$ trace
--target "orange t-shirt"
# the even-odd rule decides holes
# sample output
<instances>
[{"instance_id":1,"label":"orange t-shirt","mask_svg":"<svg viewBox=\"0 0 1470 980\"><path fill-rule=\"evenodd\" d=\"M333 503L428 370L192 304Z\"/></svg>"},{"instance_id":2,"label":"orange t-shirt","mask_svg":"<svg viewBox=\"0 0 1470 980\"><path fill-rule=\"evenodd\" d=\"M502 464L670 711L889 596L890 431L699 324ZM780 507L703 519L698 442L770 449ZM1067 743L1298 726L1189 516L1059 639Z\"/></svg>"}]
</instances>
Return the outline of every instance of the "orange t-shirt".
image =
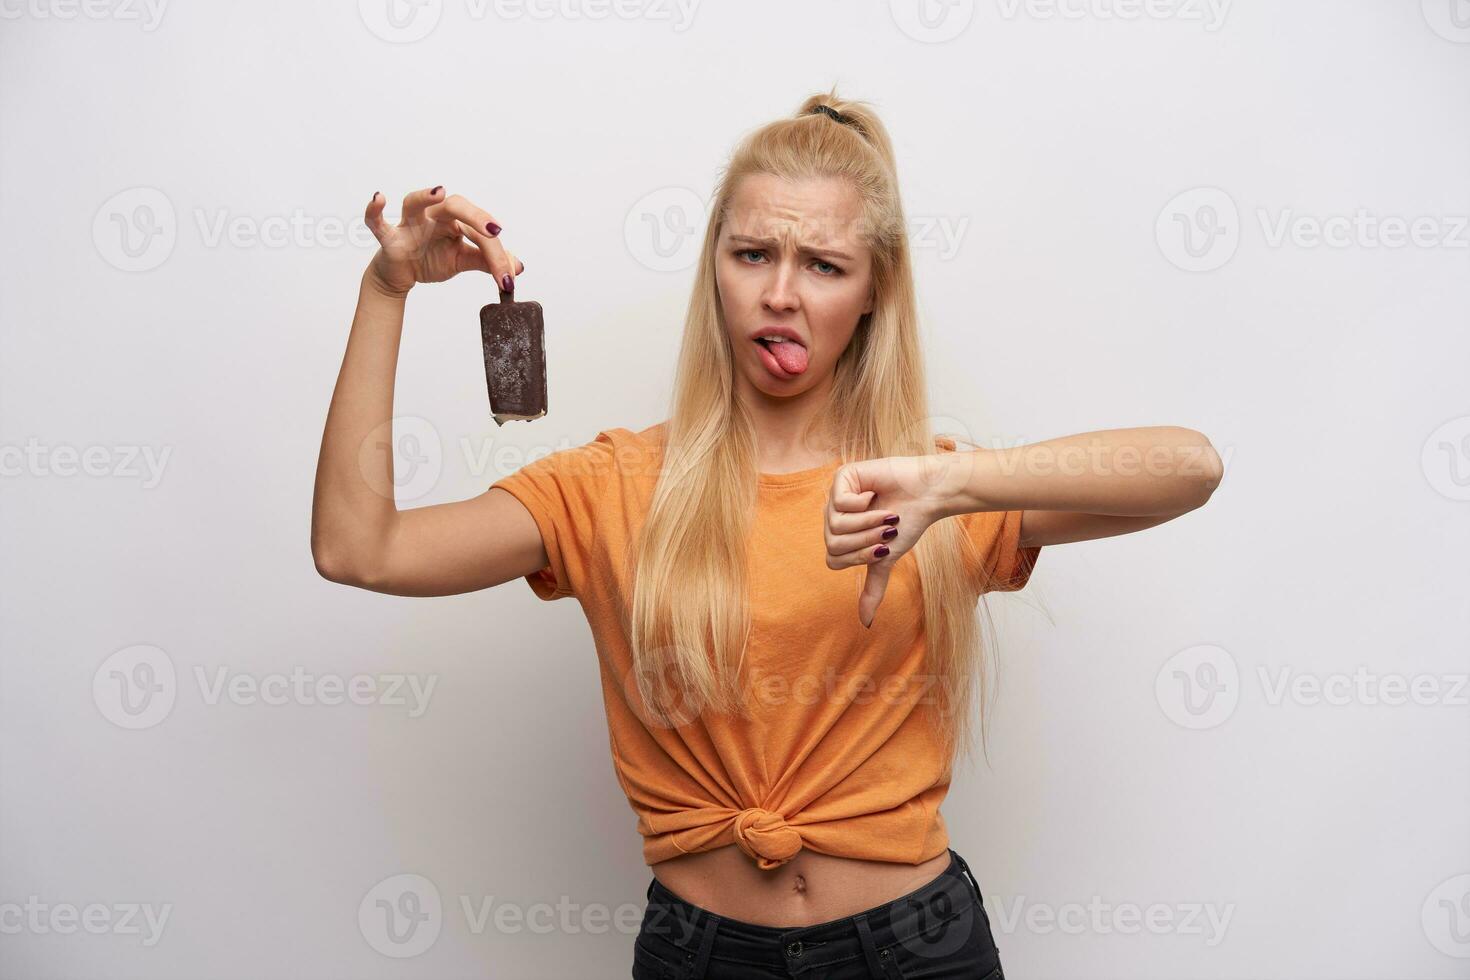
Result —
<instances>
[{"instance_id":1,"label":"orange t-shirt","mask_svg":"<svg viewBox=\"0 0 1470 980\"><path fill-rule=\"evenodd\" d=\"M762 868L777 868L804 847L842 857L917 864L943 853L950 842L938 807L949 789L948 767L925 716L937 696L911 675L927 676L917 569L905 554L895 566L871 629L863 628L857 613L864 568L827 568L823 510L838 461L805 471L759 475L758 504L749 542L751 626L743 669L751 718L709 712L661 726L640 709L623 613L632 598L624 562L646 515L660 469L665 422L636 433L624 428L604 429L592 442L546 456L491 484L514 495L532 515L543 538L549 565L525 578L544 601L576 596L584 609L598 654L614 769L636 817L646 864L735 843ZM1022 510L967 513L956 517L983 557L984 569L974 568L975 591L1015 591L1026 585L1040 548L1018 548ZM843 686L867 677L867 687Z\"/></svg>"}]
</instances>

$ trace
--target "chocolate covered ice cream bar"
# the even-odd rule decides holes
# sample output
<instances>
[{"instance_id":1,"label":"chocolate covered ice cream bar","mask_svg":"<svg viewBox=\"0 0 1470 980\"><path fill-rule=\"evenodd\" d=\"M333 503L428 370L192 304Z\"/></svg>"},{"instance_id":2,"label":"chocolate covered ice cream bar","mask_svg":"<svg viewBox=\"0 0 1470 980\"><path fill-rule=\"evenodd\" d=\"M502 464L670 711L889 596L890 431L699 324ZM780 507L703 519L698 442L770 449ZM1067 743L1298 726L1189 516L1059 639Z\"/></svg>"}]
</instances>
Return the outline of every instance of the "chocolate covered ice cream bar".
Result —
<instances>
[{"instance_id":1,"label":"chocolate covered ice cream bar","mask_svg":"<svg viewBox=\"0 0 1470 980\"><path fill-rule=\"evenodd\" d=\"M483 354L492 417L499 426L510 420L531 420L547 414L547 392L543 313L541 305L535 301L503 301L482 307L480 314Z\"/></svg>"}]
</instances>

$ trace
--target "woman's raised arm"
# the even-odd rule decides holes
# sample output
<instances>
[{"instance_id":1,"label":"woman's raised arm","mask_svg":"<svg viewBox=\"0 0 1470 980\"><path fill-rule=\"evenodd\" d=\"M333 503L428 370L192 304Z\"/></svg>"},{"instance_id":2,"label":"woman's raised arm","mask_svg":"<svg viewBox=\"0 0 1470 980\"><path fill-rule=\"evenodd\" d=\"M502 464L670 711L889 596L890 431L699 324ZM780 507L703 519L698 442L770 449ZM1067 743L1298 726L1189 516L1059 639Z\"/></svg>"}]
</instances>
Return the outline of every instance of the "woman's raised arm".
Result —
<instances>
[{"instance_id":1,"label":"woman's raised arm","mask_svg":"<svg viewBox=\"0 0 1470 980\"><path fill-rule=\"evenodd\" d=\"M407 295L415 283L443 281L463 271L488 271L499 285L503 302L514 289L514 278L523 267L498 239L500 228L489 214L459 195L444 197L442 186L413 192L404 199L401 223L395 226L383 222L384 197L375 193L364 218L381 245L363 276L348 343L327 416L318 463L312 510L311 549L317 571L331 581L397 595L450 595L489 587L534 572L547 564L546 552L534 519L516 497L496 487L468 500L399 511L392 495L392 453L360 453L365 440L391 420L395 375ZM370 479L363 467L377 467Z\"/></svg>"}]
</instances>

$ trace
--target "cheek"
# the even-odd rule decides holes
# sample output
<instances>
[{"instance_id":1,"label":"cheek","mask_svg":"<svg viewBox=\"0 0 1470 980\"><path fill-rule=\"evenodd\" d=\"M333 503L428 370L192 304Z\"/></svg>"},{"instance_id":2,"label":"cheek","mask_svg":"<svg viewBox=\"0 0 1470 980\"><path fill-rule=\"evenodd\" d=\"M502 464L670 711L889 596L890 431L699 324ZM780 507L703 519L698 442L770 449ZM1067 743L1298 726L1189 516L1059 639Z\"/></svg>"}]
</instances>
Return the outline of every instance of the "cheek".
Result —
<instances>
[{"instance_id":1,"label":"cheek","mask_svg":"<svg viewBox=\"0 0 1470 980\"><path fill-rule=\"evenodd\" d=\"M844 349L855 331L861 316L863 304L861 298L844 297L833 298L809 309L809 321L816 336L820 338L822 349L834 357Z\"/></svg>"}]
</instances>

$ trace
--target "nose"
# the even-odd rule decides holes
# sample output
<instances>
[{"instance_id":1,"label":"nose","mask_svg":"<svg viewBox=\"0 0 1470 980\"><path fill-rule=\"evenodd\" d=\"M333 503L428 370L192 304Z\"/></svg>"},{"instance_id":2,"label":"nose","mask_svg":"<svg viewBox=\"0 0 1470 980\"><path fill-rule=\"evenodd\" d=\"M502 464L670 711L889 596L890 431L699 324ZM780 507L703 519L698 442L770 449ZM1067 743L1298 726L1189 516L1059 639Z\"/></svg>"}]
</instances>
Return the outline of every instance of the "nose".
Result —
<instances>
[{"instance_id":1,"label":"nose","mask_svg":"<svg viewBox=\"0 0 1470 980\"><path fill-rule=\"evenodd\" d=\"M799 307L799 298L795 289L797 272L792 263L784 260L772 265L764 285L763 296L763 303L767 309L779 312L788 312Z\"/></svg>"}]
</instances>

